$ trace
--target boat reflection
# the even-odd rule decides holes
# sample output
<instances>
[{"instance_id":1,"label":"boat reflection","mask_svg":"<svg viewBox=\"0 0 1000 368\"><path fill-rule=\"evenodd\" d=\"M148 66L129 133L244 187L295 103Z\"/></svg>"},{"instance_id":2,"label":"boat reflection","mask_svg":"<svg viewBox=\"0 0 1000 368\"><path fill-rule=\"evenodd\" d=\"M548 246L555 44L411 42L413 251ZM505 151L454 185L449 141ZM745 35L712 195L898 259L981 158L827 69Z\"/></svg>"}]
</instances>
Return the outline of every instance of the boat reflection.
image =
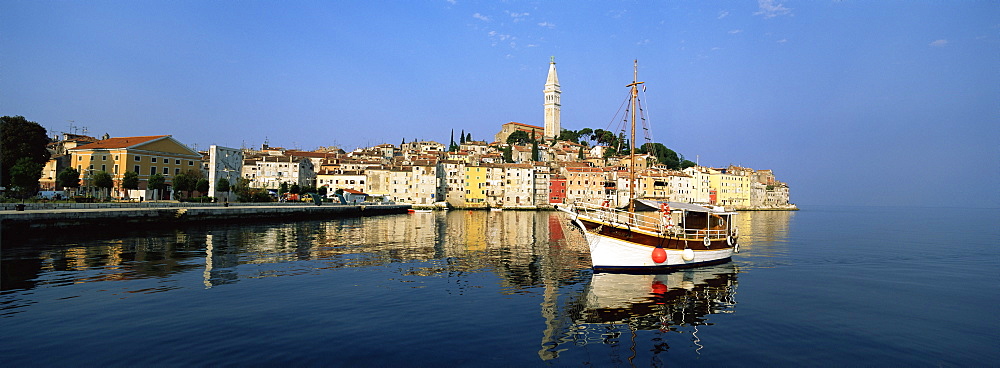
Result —
<instances>
[{"instance_id":1,"label":"boat reflection","mask_svg":"<svg viewBox=\"0 0 1000 368\"><path fill-rule=\"evenodd\" d=\"M703 348L697 335L699 326L711 325L709 315L735 312L738 266L735 262L660 274L637 274L599 273L595 274L579 299L570 317L572 323L562 341L543 343L546 348L539 352L543 360L555 359L568 346L582 347L587 345L598 344L615 346L625 343L631 344L634 358L636 331L643 331L688 333L697 353ZM652 348L654 354L667 351L668 347L665 342ZM628 334L628 342L622 341L624 334Z\"/></svg>"}]
</instances>

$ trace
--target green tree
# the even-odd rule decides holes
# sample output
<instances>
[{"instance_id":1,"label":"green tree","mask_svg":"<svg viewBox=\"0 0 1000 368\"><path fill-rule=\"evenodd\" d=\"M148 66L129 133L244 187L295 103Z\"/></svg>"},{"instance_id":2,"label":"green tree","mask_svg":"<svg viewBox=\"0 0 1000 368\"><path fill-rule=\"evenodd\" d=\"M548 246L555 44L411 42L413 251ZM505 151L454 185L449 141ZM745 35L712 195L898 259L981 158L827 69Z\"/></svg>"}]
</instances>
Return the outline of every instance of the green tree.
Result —
<instances>
[{"instance_id":1,"label":"green tree","mask_svg":"<svg viewBox=\"0 0 1000 368\"><path fill-rule=\"evenodd\" d=\"M289 186L287 182L282 182L279 187L278 194L281 195L288 193L289 187Z\"/></svg>"},{"instance_id":2,"label":"green tree","mask_svg":"<svg viewBox=\"0 0 1000 368\"><path fill-rule=\"evenodd\" d=\"M64 188L80 188L80 173L75 169L71 167L67 167L60 172L57 177L57 185Z\"/></svg>"},{"instance_id":3,"label":"green tree","mask_svg":"<svg viewBox=\"0 0 1000 368\"><path fill-rule=\"evenodd\" d=\"M195 186L195 190L201 193L202 196L208 195L207 194L209 190L210 184L208 180L204 178L199 178L201 179L198 179Z\"/></svg>"},{"instance_id":4,"label":"green tree","mask_svg":"<svg viewBox=\"0 0 1000 368\"><path fill-rule=\"evenodd\" d=\"M162 198L160 192L166 188L165 177L158 173L154 173L148 178L147 183L147 189L154 190L154 198L158 200L158 199Z\"/></svg>"},{"instance_id":5,"label":"green tree","mask_svg":"<svg viewBox=\"0 0 1000 368\"><path fill-rule=\"evenodd\" d=\"M585 159L584 150L582 146L579 149L578 155L578 159L580 160L584 160Z\"/></svg>"},{"instance_id":6,"label":"green tree","mask_svg":"<svg viewBox=\"0 0 1000 368\"><path fill-rule=\"evenodd\" d=\"M138 189L139 185L139 177L137 172L131 171L126 171L123 176L121 184L122 188L125 189L125 199L129 198L129 190L134 190Z\"/></svg>"},{"instance_id":7,"label":"green tree","mask_svg":"<svg viewBox=\"0 0 1000 368\"><path fill-rule=\"evenodd\" d=\"M180 193L194 191L196 188L198 178L193 176L191 170L175 175L172 181L172 184L175 196L180 197Z\"/></svg>"},{"instance_id":8,"label":"green tree","mask_svg":"<svg viewBox=\"0 0 1000 368\"><path fill-rule=\"evenodd\" d=\"M532 141L531 137L527 133L523 131L518 130L510 134L507 138L505 143L510 145L517 144L524 144Z\"/></svg>"},{"instance_id":9,"label":"green tree","mask_svg":"<svg viewBox=\"0 0 1000 368\"><path fill-rule=\"evenodd\" d=\"M463 129L460 134L460 144L465 144L466 142L465 138L465 134L464 129Z\"/></svg>"},{"instance_id":10,"label":"green tree","mask_svg":"<svg viewBox=\"0 0 1000 368\"><path fill-rule=\"evenodd\" d=\"M292 184L289 188L289 192L292 194L300 194L301 190L300 186L297 184Z\"/></svg>"},{"instance_id":11,"label":"green tree","mask_svg":"<svg viewBox=\"0 0 1000 368\"><path fill-rule=\"evenodd\" d=\"M229 192L231 188L231 184L229 180L226 178L220 178L218 182L217 181L216 190L218 192Z\"/></svg>"},{"instance_id":12,"label":"green tree","mask_svg":"<svg viewBox=\"0 0 1000 368\"><path fill-rule=\"evenodd\" d=\"M589 128L584 128L577 131L579 139L585 142L582 143L584 143L591 138L593 134L593 130Z\"/></svg>"},{"instance_id":13,"label":"green tree","mask_svg":"<svg viewBox=\"0 0 1000 368\"><path fill-rule=\"evenodd\" d=\"M513 149L511 145L507 145L503 150L502 153L503 159L505 163L513 163L514 161L512 155L512 153Z\"/></svg>"},{"instance_id":14,"label":"green tree","mask_svg":"<svg viewBox=\"0 0 1000 368\"><path fill-rule=\"evenodd\" d=\"M471 133L467 133L465 141L467 143L472 141L472 138Z\"/></svg>"},{"instance_id":15,"label":"green tree","mask_svg":"<svg viewBox=\"0 0 1000 368\"><path fill-rule=\"evenodd\" d=\"M577 131L570 130L566 129L562 129L558 138L556 139L566 141L571 141L575 143L579 143L580 135Z\"/></svg>"},{"instance_id":16,"label":"green tree","mask_svg":"<svg viewBox=\"0 0 1000 368\"><path fill-rule=\"evenodd\" d=\"M39 191L39 180L41 176L43 165L35 162L29 157L22 157L9 169L10 177L10 187L19 198L25 198L33 196Z\"/></svg>"},{"instance_id":17,"label":"green tree","mask_svg":"<svg viewBox=\"0 0 1000 368\"><path fill-rule=\"evenodd\" d=\"M328 187L326 186L320 186L317 191L319 195L324 196L328 193Z\"/></svg>"},{"instance_id":18,"label":"green tree","mask_svg":"<svg viewBox=\"0 0 1000 368\"><path fill-rule=\"evenodd\" d=\"M104 171L97 171L91 175L91 185L99 189L100 189L100 198L106 198L105 193L109 193L111 188L114 186L114 182L112 176L108 173Z\"/></svg>"},{"instance_id":19,"label":"green tree","mask_svg":"<svg viewBox=\"0 0 1000 368\"><path fill-rule=\"evenodd\" d=\"M538 143L537 141L533 141L532 144L531 157L532 161L540 161L540 157Z\"/></svg>"},{"instance_id":20,"label":"green tree","mask_svg":"<svg viewBox=\"0 0 1000 368\"><path fill-rule=\"evenodd\" d=\"M40 178L42 169L50 157L50 154L46 147L49 142L46 130L40 125L34 122L28 121L22 116L2 116L0 120L0 166L4 171L0 176L0 186L10 186L13 175L12 171L21 158L27 158L38 166L21 166L21 170L29 168L38 168L38 178ZM21 173L27 175L34 176L34 173Z\"/></svg>"},{"instance_id":21,"label":"green tree","mask_svg":"<svg viewBox=\"0 0 1000 368\"><path fill-rule=\"evenodd\" d=\"M129 190L137 190L139 186L139 176L137 172L131 171L126 171L123 176L122 183L122 188Z\"/></svg>"}]
</instances>

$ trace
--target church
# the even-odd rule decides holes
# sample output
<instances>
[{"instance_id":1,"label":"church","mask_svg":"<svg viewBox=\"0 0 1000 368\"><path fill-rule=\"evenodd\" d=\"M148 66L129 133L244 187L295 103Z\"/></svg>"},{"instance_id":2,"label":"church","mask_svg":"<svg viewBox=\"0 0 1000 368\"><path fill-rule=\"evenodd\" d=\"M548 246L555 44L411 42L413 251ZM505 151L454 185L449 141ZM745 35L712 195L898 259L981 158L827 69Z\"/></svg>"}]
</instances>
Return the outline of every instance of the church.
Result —
<instances>
[{"instance_id":1,"label":"church","mask_svg":"<svg viewBox=\"0 0 1000 368\"><path fill-rule=\"evenodd\" d=\"M544 96L544 127L540 127L531 125L514 122L510 122L502 125L500 132L495 135L495 142L505 142L509 135L517 131L525 131L529 136L542 137L546 140L551 140L557 138L561 132L560 117L561 104L560 100L561 90L559 85L554 58L553 56L550 62L546 83L543 90Z\"/></svg>"}]
</instances>

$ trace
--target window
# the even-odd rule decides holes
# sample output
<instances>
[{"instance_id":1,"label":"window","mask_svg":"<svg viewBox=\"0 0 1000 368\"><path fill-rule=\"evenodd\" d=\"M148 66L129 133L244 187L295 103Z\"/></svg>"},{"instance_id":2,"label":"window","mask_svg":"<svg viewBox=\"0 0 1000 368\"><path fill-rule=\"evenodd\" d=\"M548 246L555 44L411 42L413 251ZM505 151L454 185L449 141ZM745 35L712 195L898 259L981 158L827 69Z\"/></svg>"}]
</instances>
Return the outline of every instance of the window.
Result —
<instances>
[{"instance_id":1,"label":"window","mask_svg":"<svg viewBox=\"0 0 1000 368\"><path fill-rule=\"evenodd\" d=\"M102 161L106 161L107 160L107 156L106 155L102 155Z\"/></svg>"},{"instance_id":2,"label":"window","mask_svg":"<svg viewBox=\"0 0 1000 368\"><path fill-rule=\"evenodd\" d=\"M135 165L134 168L134 172L137 174L141 173L140 172L140 167L139 165Z\"/></svg>"},{"instance_id":3,"label":"window","mask_svg":"<svg viewBox=\"0 0 1000 368\"><path fill-rule=\"evenodd\" d=\"M169 173L169 169L168 167L164 167L163 170L163 175L168 175Z\"/></svg>"},{"instance_id":4,"label":"window","mask_svg":"<svg viewBox=\"0 0 1000 368\"><path fill-rule=\"evenodd\" d=\"M106 173L106 165L103 165L102 163L101 167L101 171L105 171Z\"/></svg>"},{"instance_id":5,"label":"window","mask_svg":"<svg viewBox=\"0 0 1000 368\"><path fill-rule=\"evenodd\" d=\"M179 165L181 164L181 160L177 159L175 160L175 164Z\"/></svg>"},{"instance_id":6,"label":"window","mask_svg":"<svg viewBox=\"0 0 1000 368\"><path fill-rule=\"evenodd\" d=\"M176 168L174 174L177 175L180 173L180 169L178 168Z\"/></svg>"},{"instance_id":7,"label":"window","mask_svg":"<svg viewBox=\"0 0 1000 368\"><path fill-rule=\"evenodd\" d=\"M137 156L139 155L135 156L135 160L136 162L140 162L141 160L141 156Z\"/></svg>"},{"instance_id":8,"label":"window","mask_svg":"<svg viewBox=\"0 0 1000 368\"><path fill-rule=\"evenodd\" d=\"M156 174L157 171L155 170L158 169L154 166L150 168L150 175Z\"/></svg>"},{"instance_id":9,"label":"window","mask_svg":"<svg viewBox=\"0 0 1000 368\"><path fill-rule=\"evenodd\" d=\"M193 166L193 161L189 161L188 164L189 166Z\"/></svg>"},{"instance_id":10,"label":"window","mask_svg":"<svg viewBox=\"0 0 1000 368\"><path fill-rule=\"evenodd\" d=\"M151 158L151 162L154 163L158 162L157 161L157 159L158 158L155 157Z\"/></svg>"},{"instance_id":11,"label":"window","mask_svg":"<svg viewBox=\"0 0 1000 368\"><path fill-rule=\"evenodd\" d=\"M119 172L119 166L120 165L116 164L114 166L114 173L116 176Z\"/></svg>"}]
</instances>

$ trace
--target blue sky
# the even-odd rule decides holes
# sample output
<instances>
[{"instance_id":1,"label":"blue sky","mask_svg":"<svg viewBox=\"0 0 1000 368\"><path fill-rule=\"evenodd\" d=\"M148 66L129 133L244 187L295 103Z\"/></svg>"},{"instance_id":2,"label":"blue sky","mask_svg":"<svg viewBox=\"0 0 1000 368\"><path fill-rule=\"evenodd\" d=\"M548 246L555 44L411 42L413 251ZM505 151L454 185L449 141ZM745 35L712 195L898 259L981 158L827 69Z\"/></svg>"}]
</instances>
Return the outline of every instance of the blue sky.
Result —
<instances>
[{"instance_id":1,"label":"blue sky","mask_svg":"<svg viewBox=\"0 0 1000 368\"><path fill-rule=\"evenodd\" d=\"M305 149L334 145L346 148L423 139L447 142L451 130L470 132L475 139L490 139L506 121L542 125L542 92L550 56L555 56L562 90L562 126L567 129L608 128L632 78L632 59L638 59L654 139L707 166L738 164L758 169L769 168L792 187L793 201L804 204L898 205L935 206L958 203L1000 208L1000 5L998 1L813 1L791 0L723 2L681 1L281 1L6 1L0 2L0 115L22 115L56 132L67 131L71 120L94 135L124 136L169 134L189 145L259 146L266 138L273 145Z\"/></svg>"}]
</instances>

